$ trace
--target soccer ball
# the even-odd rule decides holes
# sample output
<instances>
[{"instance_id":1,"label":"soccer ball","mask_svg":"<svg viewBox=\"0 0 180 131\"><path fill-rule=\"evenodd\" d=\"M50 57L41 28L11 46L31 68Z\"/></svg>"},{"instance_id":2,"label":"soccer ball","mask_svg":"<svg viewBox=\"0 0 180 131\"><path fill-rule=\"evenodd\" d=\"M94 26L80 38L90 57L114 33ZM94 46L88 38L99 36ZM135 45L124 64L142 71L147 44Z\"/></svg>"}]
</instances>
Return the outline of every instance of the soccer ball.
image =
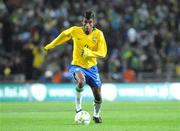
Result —
<instances>
[{"instance_id":1,"label":"soccer ball","mask_svg":"<svg viewBox=\"0 0 180 131\"><path fill-rule=\"evenodd\" d=\"M82 111L78 112L75 116L75 121L77 124L84 125L89 125L91 120L91 118L90 114L86 111Z\"/></svg>"}]
</instances>

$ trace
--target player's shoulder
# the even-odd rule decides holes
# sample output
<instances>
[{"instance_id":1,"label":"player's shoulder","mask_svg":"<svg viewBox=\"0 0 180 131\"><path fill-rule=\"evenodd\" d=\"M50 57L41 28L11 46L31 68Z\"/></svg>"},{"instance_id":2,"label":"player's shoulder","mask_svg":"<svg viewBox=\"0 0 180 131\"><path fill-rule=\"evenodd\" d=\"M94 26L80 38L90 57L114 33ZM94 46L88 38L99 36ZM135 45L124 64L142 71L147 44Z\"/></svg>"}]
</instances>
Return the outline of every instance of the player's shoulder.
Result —
<instances>
[{"instance_id":1,"label":"player's shoulder","mask_svg":"<svg viewBox=\"0 0 180 131\"><path fill-rule=\"evenodd\" d=\"M93 30L99 34L103 34L103 31L97 28L93 28L95 29Z\"/></svg>"},{"instance_id":2,"label":"player's shoulder","mask_svg":"<svg viewBox=\"0 0 180 131\"><path fill-rule=\"evenodd\" d=\"M98 28L94 27L94 30L100 32L101 32L103 31Z\"/></svg>"},{"instance_id":3,"label":"player's shoulder","mask_svg":"<svg viewBox=\"0 0 180 131\"><path fill-rule=\"evenodd\" d=\"M71 29L74 30L81 30L83 28L79 26L72 26Z\"/></svg>"}]
</instances>

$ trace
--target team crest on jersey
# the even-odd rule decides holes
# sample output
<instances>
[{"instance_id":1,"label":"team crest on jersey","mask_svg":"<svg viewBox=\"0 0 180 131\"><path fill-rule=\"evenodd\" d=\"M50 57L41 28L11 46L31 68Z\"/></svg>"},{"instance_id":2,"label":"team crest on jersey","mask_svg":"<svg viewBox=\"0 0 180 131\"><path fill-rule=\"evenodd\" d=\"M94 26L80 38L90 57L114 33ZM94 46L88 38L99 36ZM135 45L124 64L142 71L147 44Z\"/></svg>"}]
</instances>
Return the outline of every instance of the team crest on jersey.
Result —
<instances>
[{"instance_id":1,"label":"team crest on jersey","mask_svg":"<svg viewBox=\"0 0 180 131\"><path fill-rule=\"evenodd\" d=\"M92 38L93 42L97 43L95 42L97 42L97 38L95 37Z\"/></svg>"}]
</instances>

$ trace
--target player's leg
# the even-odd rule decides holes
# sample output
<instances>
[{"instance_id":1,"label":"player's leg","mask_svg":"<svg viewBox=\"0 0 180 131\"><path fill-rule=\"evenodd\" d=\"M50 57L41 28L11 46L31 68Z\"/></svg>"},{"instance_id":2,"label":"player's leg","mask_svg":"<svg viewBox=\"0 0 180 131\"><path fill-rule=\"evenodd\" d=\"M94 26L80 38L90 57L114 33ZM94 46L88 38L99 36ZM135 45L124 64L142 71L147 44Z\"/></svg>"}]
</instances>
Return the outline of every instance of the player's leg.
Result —
<instances>
[{"instance_id":1,"label":"player's leg","mask_svg":"<svg viewBox=\"0 0 180 131\"><path fill-rule=\"evenodd\" d=\"M82 94L83 88L85 84L85 78L83 73L81 72L76 72L74 75L75 78L77 82L76 93L75 99L76 111L77 112L81 111L82 109L81 102L82 104Z\"/></svg>"},{"instance_id":2,"label":"player's leg","mask_svg":"<svg viewBox=\"0 0 180 131\"><path fill-rule=\"evenodd\" d=\"M86 76L87 80L86 83L91 87L94 97L94 112L93 119L95 123L102 123L102 120L100 116L101 106L102 101L101 92L101 85L102 85L99 75L97 66L94 66L92 67L88 69L87 68L88 72Z\"/></svg>"},{"instance_id":3,"label":"player's leg","mask_svg":"<svg viewBox=\"0 0 180 131\"><path fill-rule=\"evenodd\" d=\"M102 101L101 92L101 88L99 87L91 87L94 97L94 112L93 119L95 122L96 123L102 123L102 120L100 116L101 108Z\"/></svg>"}]
</instances>

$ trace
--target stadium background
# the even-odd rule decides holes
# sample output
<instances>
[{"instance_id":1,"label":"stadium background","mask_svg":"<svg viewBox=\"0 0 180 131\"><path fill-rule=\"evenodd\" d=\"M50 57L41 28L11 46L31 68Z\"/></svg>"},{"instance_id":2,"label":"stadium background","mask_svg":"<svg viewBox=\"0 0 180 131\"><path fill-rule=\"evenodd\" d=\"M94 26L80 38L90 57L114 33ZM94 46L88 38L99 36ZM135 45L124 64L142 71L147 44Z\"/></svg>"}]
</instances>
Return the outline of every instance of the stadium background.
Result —
<instances>
[{"instance_id":1,"label":"stadium background","mask_svg":"<svg viewBox=\"0 0 180 131\"><path fill-rule=\"evenodd\" d=\"M99 65L102 79L106 82L148 81L175 81L179 80L180 74L180 37L179 4L179 0L140 0L136 1L130 0L125 1L121 0L90 1L82 0L76 1L60 0L35 0L31 1L15 0L4 0L4 2L1 1L0 5L1 13L0 51L0 67L1 81L10 81L21 82L30 81L53 82L57 83L70 81L67 72L67 67L71 61L71 53L72 49L71 42L50 52L46 58L45 57L42 52L42 48L59 34L62 30L74 25L81 25L81 21L83 12L88 9L92 9L96 12L97 22L97 27L103 30L107 41L108 49L108 57L104 60L99 60Z\"/></svg>"},{"instance_id":2,"label":"stadium background","mask_svg":"<svg viewBox=\"0 0 180 131\"><path fill-rule=\"evenodd\" d=\"M124 130L173 130L178 131L180 128L177 123L179 123L179 113L180 107L179 103L180 97L180 16L180 0L174 0L95 0L30 0L2 0L0 3L0 99L0 125L2 130L30 130L28 129L37 130L73 130L115 130L119 129ZM74 84L71 77L67 71L67 67L71 61L72 40L64 45L52 50L45 56L43 52L43 47L52 40L63 30L74 25L81 25L82 16L83 12L88 9L93 9L96 13L97 22L96 27L102 29L107 40L108 52L107 59L98 59L101 78L104 83L102 87L102 92L104 103L103 115L105 119L104 127L91 125L85 128L80 128L68 123L72 123L74 106L72 102L74 98ZM88 100L92 101L92 93L86 85L85 96L85 109L92 113L92 102L88 103ZM53 101L52 103L45 101Z\"/></svg>"}]
</instances>

